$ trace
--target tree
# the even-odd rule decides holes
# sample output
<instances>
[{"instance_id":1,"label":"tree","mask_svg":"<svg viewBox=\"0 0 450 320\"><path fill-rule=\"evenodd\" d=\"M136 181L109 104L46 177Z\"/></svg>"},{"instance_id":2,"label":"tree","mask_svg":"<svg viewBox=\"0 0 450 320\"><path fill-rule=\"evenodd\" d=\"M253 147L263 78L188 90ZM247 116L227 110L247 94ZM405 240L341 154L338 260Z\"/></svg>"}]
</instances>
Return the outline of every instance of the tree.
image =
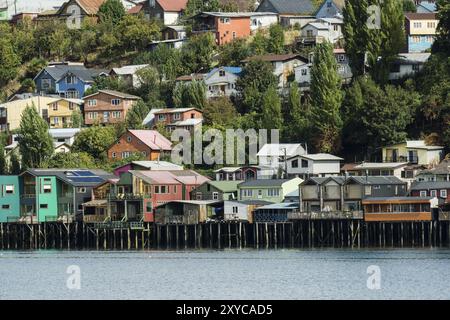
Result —
<instances>
[{"instance_id":1,"label":"tree","mask_svg":"<svg viewBox=\"0 0 450 320\"><path fill-rule=\"evenodd\" d=\"M121 1L119 0L107 0L99 7L98 14L99 18L102 23L110 23L114 25L115 25L120 22L125 15L126 13L125 9Z\"/></svg>"},{"instance_id":2,"label":"tree","mask_svg":"<svg viewBox=\"0 0 450 320\"><path fill-rule=\"evenodd\" d=\"M116 136L114 127L110 126L103 127L99 126L93 126L83 130L79 133L77 135L73 145L72 146L72 152L77 153L81 152L85 152L92 156L95 159L105 159L107 150L116 140Z\"/></svg>"},{"instance_id":3,"label":"tree","mask_svg":"<svg viewBox=\"0 0 450 320\"><path fill-rule=\"evenodd\" d=\"M251 52L249 47L247 44L246 39L239 38L227 43L220 48L221 52L220 51L219 65L224 66L243 66L243 60L250 56Z\"/></svg>"},{"instance_id":4,"label":"tree","mask_svg":"<svg viewBox=\"0 0 450 320\"><path fill-rule=\"evenodd\" d=\"M354 81L353 85L347 90L343 106L344 119L345 123L344 134L344 141L346 146L350 148L354 147L358 151L362 150L366 151L366 159L382 146L401 142L407 138L407 131L408 125L413 121L413 115L419 104L420 100L418 94L401 88L390 85L386 86L384 90L371 79L367 77L360 77Z\"/></svg>"},{"instance_id":5,"label":"tree","mask_svg":"<svg viewBox=\"0 0 450 320\"><path fill-rule=\"evenodd\" d=\"M281 102L277 90L275 86L270 86L264 94L262 101L262 107L261 124L260 128L265 129L276 129L280 130L283 124L283 120L281 110Z\"/></svg>"},{"instance_id":6,"label":"tree","mask_svg":"<svg viewBox=\"0 0 450 320\"><path fill-rule=\"evenodd\" d=\"M18 68L20 64L20 58L15 52L12 43L6 38L2 38L0 34L0 87L4 86L11 80L15 78L18 72Z\"/></svg>"},{"instance_id":7,"label":"tree","mask_svg":"<svg viewBox=\"0 0 450 320\"><path fill-rule=\"evenodd\" d=\"M53 142L52 138L48 132L48 125L40 115L34 105L30 106L27 106L23 112L20 124L18 144L22 160L22 168L39 168L47 159L51 157L54 151Z\"/></svg>"},{"instance_id":8,"label":"tree","mask_svg":"<svg viewBox=\"0 0 450 320\"><path fill-rule=\"evenodd\" d=\"M10 160L9 173L12 175L17 175L21 173L21 167L18 155L17 156L17 152L13 151L10 156Z\"/></svg>"},{"instance_id":9,"label":"tree","mask_svg":"<svg viewBox=\"0 0 450 320\"><path fill-rule=\"evenodd\" d=\"M274 24L270 26L269 31L269 37L267 41L267 51L274 54L281 54L285 52L284 47L285 38L284 37L284 32L282 26L278 24Z\"/></svg>"},{"instance_id":10,"label":"tree","mask_svg":"<svg viewBox=\"0 0 450 320\"><path fill-rule=\"evenodd\" d=\"M285 131L282 136L291 142L296 142L305 141L309 140L310 136L309 131L310 130L309 123L309 119L312 117L309 113L309 107L307 101L302 106L301 101L301 96L299 88L298 83L294 81L291 84L286 104L287 111L285 117L285 125L284 127Z\"/></svg>"},{"instance_id":11,"label":"tree","mask_svg":"<svg viewBox=\"0 0 450 320\"><path fill-rule=\"evenodd\" d=\"M340 115L340 108L342 100L341 79L337 72L337 64L333 52L333 48L330 43L326 42L317 46L314 53L314 62L311 71L311 76L312 124L316 131L316 141L314 141L317 150L321 152L336 152L339 148L339 139L342 126L342 121Z\"/></svg>"},{"instance_id":12,"label":"tree","mask_svg":"<svg viewBox=\"0 0 450 320\"><path fill-rule=\"evenodd\" d=\"M436 3L438 12L436 16L440 19L437 28L437 38L433 45L432 52L436 53L440 52L448 56L450 55L450 4L448 0L437 0Z\"/></svg>"},{"instance_id":13,"label":"tree","mask_svg":"<svg viewBox=\"0 0 450 320\"><path fill-rule=\"evenodd\" d=\"M183 83L177 84L174 90L173 95L173 99L175 107L180 108L197 108L203 110L207 104L206 97L206 84L202 81L198 81L194 80L189 83Z\"/></svg>"},{"instance_id":14,"label":"tree","mask_svg":"<svg viewBox=\"0 0 450 320\"><path fill-rule=\"evenodd\" d=\"M5 153L4 145L2 144L0 144L0 175L5 175L7 172L7 166L6 162Z\"/></svg>"},{"instance_id":15,"label":"tree","mask_svg":"<svg viewBox=\"0 0 450 320\"><path fill-rule=\"evenodd\" d=\"M411 0L403 0L402 2L402 6L403 12L408 13L415 13L417 10L415 5L413 1Z\"/></svg>"},{"instance_id":16,"label":"tree","mask_svg":"<svg viewBox=\"0 0 450 320\"><path fill-rule=\"evenodd\" d=\"M141 100L137 102L127 114L126 119L126 125L128 129L142 129L144 128L143 121L146 117L148 114L150 110L149 106L146 104Z\"/></svg>"},{"instance_id":17,"label":"tree","mask_svg":"<svg viewBox=\"0 0 450 320\"><path fill-rule=\"evenodd\" d=\"M181 49L181 58L182 66L184 66L184 71L188 74L193 73L206 72L210 70L212 63L213 56L216 48L215 40L213 34L209 33L204 33L197 35L193 35Z\"/></svg>"},{"instance_id":18,"label":"tree","mask_svg":"<svg viewBox=\"0 0 450 320\"><path fill-rule=\"evenodd\" d=\"M73 111L71 117L71 124L72 128L81 128L83 123L83 116L80 110L78 109L77 109Z\"/></svg>"},{"instance_id":19,"label":"tree","mask_svg":"<svg viewBox=\"0 0 450 320\"><path fill-rule=\"evenodd\" d=\"M132 51L137 51L140 49L146 49L149 44L154 40L158 40L160 33L160 26L156 22L147 20L142 16L131 15L127 15L117 24L117 31L119 42L120 47L125 51L131 50Z\"/></svg>"},{"instance_id":20,"label":"tree","mask_svg":"<svg viewBox=\"0 0 450 320\"><path fill-rule=\"evenodd\" d=\"M220 11L220 5L219 0L189 0L187 1L186 10L186 16L192 16L198 13L203 12L216 12Z\"/></svg>"},{"instance_id":21,"label":"tree","mask_svg":"<svg viewBox=\"0 0 450 320\"><path fill-rule=\"evenodd\" d=\"M25 93L23 92L30 93L34 93L36 88L36 85L33 79L29 78L25 78L21 83L21 85L20 92Z\"/></svg>"},{"instance_id":22,"label":"tree","mask_svg":"<svg viewBox=\"0 0 450 320\"><path fill-rule=\"evenodd\" d=\"M258 30L253 38L252 42L250 44L250 49L253 55L262 55L266 53L267 44L267 40L261 30Z\"/></svg>"},{"instance_id":23,"label":"tree","mask_svg":"<svg viewBox=\"0 0 450 320\"><path fill-rule=\"evenodd\" d=\"M250 60L243 69L242 76L236 81L236 88L241 106L240 113L246 113L254 111L258 113L262 111L261 109L263 96L270 86L278 86L278 79L273 73L273 68L270 63L259 60Z\"/></svg>"},{"instance_id":24,"label":"tree","mask_svg":"<svg viewBox=\"0 0 450 320\"><path fill-rule=\"evenodd\" d=\"M98 167L95 163L95 159L90 155L84 152L77 153L70 152L66 153L57 153L54 155L47 161L45 166L49 168L90 168L92 169Z\"/></svg>"},{"instance_id":25,"label":"tree","mask_svg":"<svg viewBox=\"0 0 450 320\"><path fill-rule=\"evenodd\" d=\"M238 117L238 113L228 97L218 97L220 98L210 99L203 110L204 124L210 126L214 124L230 128L234 127L235 123L235 119Z\"/></svg>"},{"instance_id":26,"label":"tree","mask_svg":"<svg viewBox=\"0 0 450 320\"><path fill-rule=\"evenodd\" d=\"M374 25L370 30L369 25L370 18L369 13L369 5L376 4L376 0L347 0L343 12L344 19L343 32L345 43L345 49L346 53L349 57L351 69L354 76L356 77L365 73L366 65L373 66L377 60L380 43L378 36L377 38L378 31Z\"/></svg>"}]
</instances>

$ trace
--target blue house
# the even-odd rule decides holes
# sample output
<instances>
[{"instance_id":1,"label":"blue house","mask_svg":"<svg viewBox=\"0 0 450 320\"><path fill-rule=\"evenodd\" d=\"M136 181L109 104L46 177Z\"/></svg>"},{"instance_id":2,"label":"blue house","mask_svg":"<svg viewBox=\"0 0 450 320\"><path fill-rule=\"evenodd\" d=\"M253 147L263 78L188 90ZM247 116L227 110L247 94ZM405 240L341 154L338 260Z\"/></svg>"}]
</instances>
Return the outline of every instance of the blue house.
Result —
<instances>
[{"instance_id":1,"label":"blue house","mask_svg":"<svg viewBox=\"0 0 450 320\"><path fill-rule=\"evenodd\" d=\"M20 216L20 199L19 180L19 176L0 176L0 223L4 223L8 222L17 221Z\"/></svg>"},{"instance_id":2,"label":"blue house","mask_svg":"<svg viewBox=\"0 0 450 320\"><path fill-rule=\"evenodd\" d=\"M437 17L436 13L405 13L405 28L406 34L407 52L411 53L416 52L425 52L431 49L435 39L436 35L436 29L438 25L439 21Z\"/></svg>"},{"instance_id":3,"label":"blue house","mask_svg":"<svg viewBox=\"0 0 450 320\"><path fill-rule=\"evenodd\" d=\"M332 18L338 16L342 16L343 14L343 9L345 4L345 0L325 0L319 8L316 13L316 17L317 19L326 18Z\"/></svg>"},{"instance_id":4,"label":"blue house","mask_svg":"<svg viewBox=\"0 0 450 320\"><path fill-rule=\"evenodd\" d=\"M41 94L47 94L56 93L65 98L74 98L79 99L84 96L86 90L91 87L96 77L103 75L107 76L107 70L89 69L81 64L62 63L60 64L49 65L39 72L34 79L37 92Z\"/></svg>"}]
</instances>

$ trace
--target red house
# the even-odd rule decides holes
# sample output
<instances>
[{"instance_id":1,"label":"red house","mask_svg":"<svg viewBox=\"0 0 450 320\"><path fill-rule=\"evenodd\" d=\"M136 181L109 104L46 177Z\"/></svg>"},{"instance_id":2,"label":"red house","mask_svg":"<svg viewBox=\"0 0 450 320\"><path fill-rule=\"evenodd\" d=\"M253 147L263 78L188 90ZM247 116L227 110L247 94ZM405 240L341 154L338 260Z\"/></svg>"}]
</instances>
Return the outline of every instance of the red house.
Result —
<instances>
[{"instance_id":1,"label":"red house","mask_svg":"<svg viewBox=\"0 0 450 320\"><path fill-rule=\"evenodd\" d=\"M410 190L411 196L422 197L434 197L438 198L440 205L450 204L450 181L417 181L412 184Z\"/></svg>"}]
</instances>

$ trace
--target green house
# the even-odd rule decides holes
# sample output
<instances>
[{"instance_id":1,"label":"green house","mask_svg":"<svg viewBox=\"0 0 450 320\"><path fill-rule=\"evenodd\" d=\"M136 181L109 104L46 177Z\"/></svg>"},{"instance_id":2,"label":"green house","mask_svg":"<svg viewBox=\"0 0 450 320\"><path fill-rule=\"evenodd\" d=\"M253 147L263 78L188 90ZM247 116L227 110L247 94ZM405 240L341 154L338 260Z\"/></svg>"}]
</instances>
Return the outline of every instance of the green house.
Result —
<instances>
[{"instance_id":1,"label":"green house","mask_svg":"<svg viewBox=\"0 0 450 320\"><path fill-rule=\"evenodd\" d=\"M19 220L20 215L20 201L19 176L0 176L0 223L10 222Z\"/></svg>"},{"instance_id":2,"label":"green house","mask_svg":"<svg viewBox=\"0 0 450 320\"><path fill-rule=\"evenodd\" d=\"M238 185L244 181L208 181L199 186L191 191L191 199L198 200L237 200Z\"/></svg>"},{"instance_id":3,"label":"green house","mask_svg":"<svg viewBox=\"0 0 450 320\"><path fill-rule=\"evenodd\" d=\"M303 180L299 178L295 178L291 179L264 179L252 180L244 182L238 185L238 201L253 200L263 200L269 202L275 203L279 203L283 201L286 195L298 189L298 186Z\"/></svg>"}]
</instances>

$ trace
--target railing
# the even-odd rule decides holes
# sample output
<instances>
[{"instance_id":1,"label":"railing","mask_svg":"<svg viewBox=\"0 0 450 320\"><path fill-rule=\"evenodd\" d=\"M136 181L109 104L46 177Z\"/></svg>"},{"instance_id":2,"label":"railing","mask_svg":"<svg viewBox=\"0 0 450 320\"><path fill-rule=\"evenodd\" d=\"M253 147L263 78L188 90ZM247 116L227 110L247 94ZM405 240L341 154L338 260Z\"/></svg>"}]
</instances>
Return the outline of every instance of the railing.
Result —
<instances>
[{"instance_id":1,"label":"railing","mask_svg":"<svg viewBox=\"0 0 450 320\"><path fill-rule=\"evenodd\" d=\"M151 197L150 195L142 194L136 194L127 193L123 194L112 194L108 195L109 200L140 200L147 199Z\"/></svg>"},{"instance_id":2,"label":"railing","mask_svg":"<svg viewBox=\"0 0 450 320\"><path fill-rule=\"evenodd\" d=\"M19 198L24 199L29 199L36 198L36 194L23 194L19 196L21 197Z\"/></svg>"},{"instance_id":3,"label":"railing","mask_svg":"<svg viewBox=\"0 0 450 320\"><path fill-rule=\"evenodd\" d=\"M417 164L419 160L418 157L419 156L398 156L396 157L386 157L384 160L384 162L394 162L392 163L401 162L407 162L413 164Z\"/></svg>"},{"instance_id":4,"label":"railing","mask_svg":"<svg viewBox=\"0 0 450 320\"><path fill-rule=\"evenodd\" d=\"M322 36L299 36L295 38L295 39L297 43L320 43L324 42L325 38Z\"/></svg>"},{"instance_id":5,"label":"railing","mask_svg":"<svg viewBox=\"0 0 450 320\"><path fill-rule=\"evenodd\" d=\"M326 219L353 219L357 220L359 219L363 219L363 211L331 211L327 212L323 211L324 212L294 212L288 213L288 220L314 220L321 219L319 220Z\"/></svg>"}]
</instances>

